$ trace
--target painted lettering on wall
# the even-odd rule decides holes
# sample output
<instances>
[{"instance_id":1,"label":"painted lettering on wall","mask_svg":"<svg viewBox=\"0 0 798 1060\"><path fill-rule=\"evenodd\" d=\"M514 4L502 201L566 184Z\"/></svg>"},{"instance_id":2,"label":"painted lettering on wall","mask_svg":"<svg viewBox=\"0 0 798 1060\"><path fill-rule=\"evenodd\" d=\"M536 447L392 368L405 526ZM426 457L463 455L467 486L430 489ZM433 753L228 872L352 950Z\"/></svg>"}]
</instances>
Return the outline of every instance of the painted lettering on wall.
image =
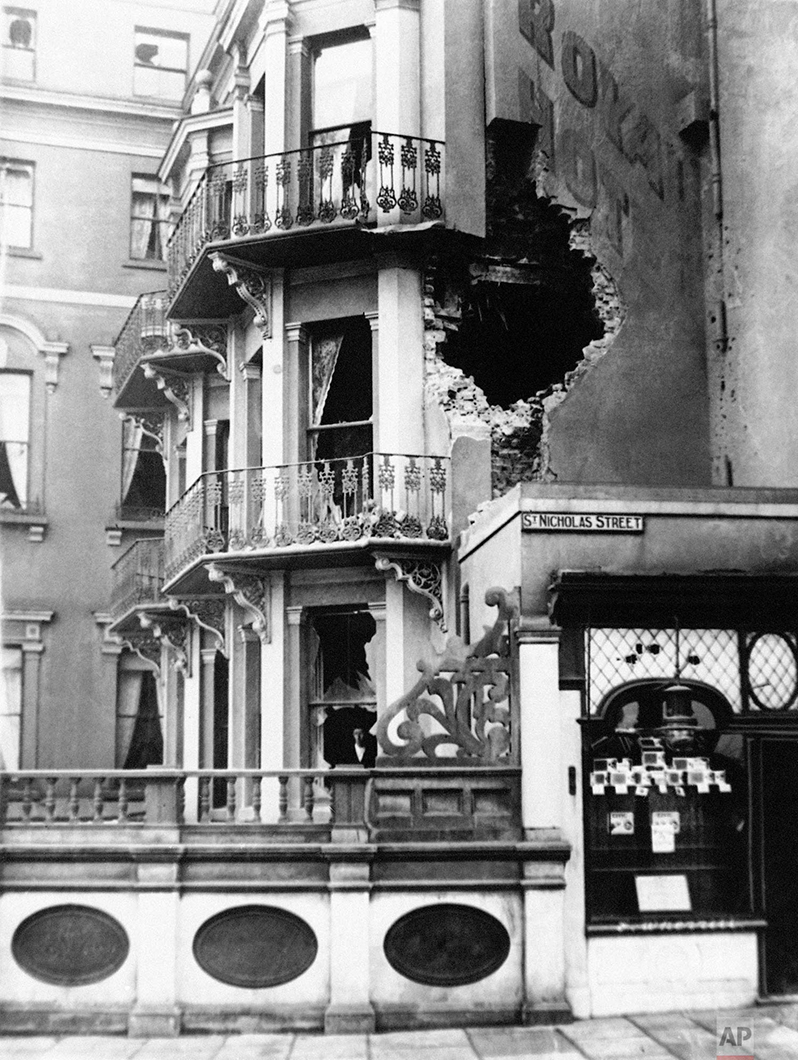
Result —
<instances>
[{"instance_id":1,"label":"painted lettering on wall","mask_svg":"<svg viewBox=\"0 0 798 1060\"><path fill-rule=\"evenodd\" d=\"M625 256L624 231L632 213L638 221L643 205L633 201L624 176L606 154L601 162L596 156L595 139L580 122L580 108L585 118L600 121L601 140L611 146L616 161L640 168L646 180L639 185L638 195L644 189L663 204L671 197L682 201L685 196L684 164L675 147L664 138L650 116L620 87L612 71L590 42L573 29L565 29L557 39L554 0L518 0L519 30L531 50L555 73L559 62L559 72L569 95L579 106L575 113L557 107L540 80L519 66L519 89L520 117L538 126L538 146L551 172L558 174L579 206L593 210L601 197L607 238L620 256Z\"/></svg>"}]
</instances>

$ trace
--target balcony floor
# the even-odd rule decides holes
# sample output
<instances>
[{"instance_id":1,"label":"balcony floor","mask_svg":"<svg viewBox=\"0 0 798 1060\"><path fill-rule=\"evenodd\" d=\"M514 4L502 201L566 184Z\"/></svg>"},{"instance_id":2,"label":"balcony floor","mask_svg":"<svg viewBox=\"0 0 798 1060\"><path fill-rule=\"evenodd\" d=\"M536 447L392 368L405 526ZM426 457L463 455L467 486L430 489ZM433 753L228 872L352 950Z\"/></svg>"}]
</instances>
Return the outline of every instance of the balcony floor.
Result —
<instances>
[{"instance_id":1,"label":"balcony floor","mask_svg":"<svg viewBox=\"0 0 798 1060\"><path fill-rule=\"evenodd\" d=\"M206 565L210 563L223 564L226 569L236 568L243 573L256 574L273 570L306 569L325 569L345 567L372 566L377 553L398 557L427 558L442 561L452 549L451 541L444 541L385 538L368 538L352 542L337 542L329 544L295 545L254 550L207 553L199 557L183 570L169 578L164 586L164 593L176 597L214 591L212 584L208 580Z\"/></svg>"},{"instance_id":2,"label":"balcony floor","mask_svg":"<svg viewBox=\"0 0 798 1060\"><path fill-rule=\"evenodd\" d=\"M381 227L367 227L361 224L345 223L299 230L279 231L211 242L201 252L179 285L169 311L170 318L176 320L193 320L221 318L239 313L244 305L233 287L229 286L224 275L213 270L208 256L214 252L222 252L241 262L263 270L333 264L371 258L381 253L398 251L420 255L465 249L475 242L474 237L448 230L441 221L413 225L405 224Z\"/></svg>"}]
</instances>

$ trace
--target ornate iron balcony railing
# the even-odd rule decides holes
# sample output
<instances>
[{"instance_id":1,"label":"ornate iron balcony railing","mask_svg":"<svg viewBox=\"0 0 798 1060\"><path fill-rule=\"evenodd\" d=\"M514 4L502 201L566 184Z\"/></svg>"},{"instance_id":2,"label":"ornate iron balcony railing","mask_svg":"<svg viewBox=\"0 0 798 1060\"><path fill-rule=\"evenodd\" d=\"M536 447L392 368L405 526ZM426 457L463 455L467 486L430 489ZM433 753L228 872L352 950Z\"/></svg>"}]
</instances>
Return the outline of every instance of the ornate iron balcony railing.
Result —
<instances>
[{"instance_id":1,"label":"ornate iron balcony railing","mask_svg":"<svg viewBox=\"0 0 798 1060\"><path fill-rule=\"evenodd\" d=\"M112 619L116 621L137 605L162 602L161 591L164 581L164 541L160 538L137 539L112 566L112 576L111 611Z\"/></svg>"},{"instance_id":2,"label":"ornate iron balcony railing","mask_svg":"<svg viewBox=\"0 0 798 1060\"><path fill-rule=\"evenodd\" d=\"M165 527L165 573L168 581L202 555L219 552L290 548L308 549L336 543L353 544L363 539L448 540L449 458L443 457L370 453L364 456L325 461L321 460L289 465L216 471L203 474L167 512Z\"/></svg>"},{"instance_id":3,"label":"ornate iron balcony railing","mask_svg":"<svg viewBox=\"0 0 798 1060\"><path fill-rule=\"evenodd\" d=\"M114 343L115 353L113 368L114 393L118 395L138 365L141 358L145 353L153 352L162 346L166 340L168 330L166 315L169 299L166 291L156 291L140 295Z\"/></svg>"},{"instance_id":4,"label":"ornate iron balcony railing","mask_svg":"<svg viewBox=\"0 0 798 1060\"><path fill-rule=\"evenodd\" d=\"M168 243L169 295L173 296L201 251L209 242L279 234L314 226L374 224L380 215L389 222L410 223L444 218L444 203L442 199L444 150L443 142L373 131L361 138L210 166L203 175Z\"/></svg>"}]
</instances>

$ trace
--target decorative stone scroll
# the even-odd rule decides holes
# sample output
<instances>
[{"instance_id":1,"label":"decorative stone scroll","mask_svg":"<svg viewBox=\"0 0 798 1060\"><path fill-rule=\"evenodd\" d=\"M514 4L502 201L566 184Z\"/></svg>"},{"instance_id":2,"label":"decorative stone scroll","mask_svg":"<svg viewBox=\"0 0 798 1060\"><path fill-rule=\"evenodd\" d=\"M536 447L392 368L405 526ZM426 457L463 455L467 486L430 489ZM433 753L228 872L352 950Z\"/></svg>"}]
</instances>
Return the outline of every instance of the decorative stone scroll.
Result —
<instances>
[{"instance_id":1,"label":"decorative stone scroll","mask_svg":"<svg viewBox=\"0 0 798 1060\"><path fill-rule=\"evenodd\" d=\"M227 330L225 324L186 323L175 325L172 333L171 350L178 352L207 354L217 360L216 371L229 382L230 377L228 368L227 347Z\"/></svg>"},{"instance_id":2,"label":"decorative stone scroll","mask_svg":"<svg viewBox=\"0 0 798 1060\"><path fill-rule=\"evenodd\" d=\"M232 595L238 604L253 617L252 627L262 643L268 643L270 639L269 615L270 611L270 590L269 583L260 577L225 568L215 563L209 563L207 567L209 581L223 584L226 593Z\"/></svg>"},{"instance_id":3,"label":"decorative stone scroll","mask_svg":"<svg viewBox=\"0 0 798 1060\"><path fill-rule=\"evenodd\" d=\"M153 636L167 651L174 669L182 673L186 676L190 676L189 633L187 620L181 616L162 616L154 617L142 612L139 617L142 628L152 631Z\"/></svg>"},{"instance_id":4,"label":"decorative stone scroll","mask_svg":"<svg viewBox=\"0 0 798 1060\"><path fill-rule=\"evenodd\" d=\"M151 412L146 414L120 414L120 419L124 422L129 422L142 431L142 434L154 440L156 450L166 465L166 459L164 449L164 419L162 414Z\"/></svg>"},{"instance_id":5,"label":"decorative stone scroll","mask_svg":"<svg viewBox=\"0 0 798 1060\"><path fill-rule=\"evenodd\" d=\"M156 369L150 362L142 365L145 377L154 379L157 388L163 391L164 395L177 409L179 420L190 423L191 415L191 408L192 382L191 377L163 369Z\"/></svg>"},{"instance_id":6,"label":"decorative stone scroll","mask_svg":"<svg viewBox=\"0 0 798 1060\"><path fill-rule=\"evenodd\" d=\"M127 648L144 661L151 665L157 676L160 676L161 662L161 641L153 635L152 629L143 629L136 631L128 631L117 635L118 643Z\"/></svg>"},{"instance_id":7,"label":"decorative stone scroll","mask_svg":"<svg viewBox=\"0 0 798 1060\"><path fill-rule=\"evenodd\" d=\"M412 558L393 558L387 555L377 554L374 560L377 570L384 571L393 570L397 581L405 582L410 590L427 598L434 605L430 608L429 616L440 628L443 632L447 632L444 616L442 580L442 572L440 564L431 561Z\"/></svg>"},{"instance_id":8,"label":"decorative stone scroll","mask_svg":"<svg viewBox=\"0 0 798 1060\"><path fill-rule=\"evenodd\" d=\"M188 618L194 620L199 627L212 634L216 643L216 647L224 656L228 658L225 624L226 609L225 598L218 596L180 599L173 597L169 597L169 606L176 611L183 611Z\"/></svg>"},{"instance_id":9,"label":"decorative stone scroll","mask_svg":"<svg viewBox=\"0 0 798 1060\"><path fill-rule=\"evenodd\" d=\"M215 251L209 257L214 270L225 275L230 286L234 286L238 294L255 312L254 323L265 339L271 336L271 286L268 276L246 264Z\"/></svg>"},{"instance_id":10,"label":"decorative stone scroll","mask_svg":"<svg viewBox=\"0 0 798 1060\"><path fill-rule=\"evenodd\" d=\"M490 763L509 759L511 748L511 724L510 703L512 664L510 651L509 624L518 614L517 600L503 589L493 588L485 596L486 603L499 609L496 621L476 644L467 647L459 637L450 637L446 650L435 664L419 662L418 667L422 675L413 687L379 717L376 734L384 755L404 760L422 755L433 761L440 762L439 747L454 745L456 761L473 760ZM392 733L405 743L395 743ZM429 719L422 724L422 715Z\"/></svg>"}]
</instances>

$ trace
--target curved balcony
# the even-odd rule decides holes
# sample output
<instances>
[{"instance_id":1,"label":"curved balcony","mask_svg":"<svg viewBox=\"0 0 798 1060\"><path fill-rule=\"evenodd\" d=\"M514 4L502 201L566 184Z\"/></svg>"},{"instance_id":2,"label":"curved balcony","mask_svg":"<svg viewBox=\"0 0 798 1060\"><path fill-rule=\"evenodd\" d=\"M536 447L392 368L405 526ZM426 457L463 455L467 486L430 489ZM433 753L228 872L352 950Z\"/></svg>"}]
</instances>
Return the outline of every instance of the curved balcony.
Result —
<instances>
[{"instance_id":1,"label":"curved balcony","mask_svg":"<svg viewBox=\"0 0 798 1060\"><path fill-rule=\"evenodd\" d=\"M216 318L240 311L240 304L207 260L207 248L231 252L238 263L271 268L351 259L367 252L365 229L390 226L407 230L445 220L443 142L372 131L362 137L291 151L210 166L202 177L168 243L168 276L173 318L203 319L210 304Z\"/></svg>"},{"instance_id":2,"label":"curved balcony","mask_svg":"<svg viewBox=\"0 0 798 1060\"><path fill-rule=\"evenodd\" d=\"M411 551L448 549L451 540L447 517L449 509L449 459L445 457L371 453L360 457L277 466L225 470L204 473L167 512L165 530L165 575L170 592L179 591L181 577L209 558L256 559L259 566L284 566L358 562L358 553L368 559L370 548L402 545Z\"/></svg>"},{"instance_id":3,"label":"curved balcony","mask_svg":"<svg viewBox=\"0 0 798 1060\"><path fill-rule=\"evenodd\" d=\"M110 609L113 629L120 629L131 615L147 608L168 608L168 603L163 596L162 589L164 582L164 541L160 537L137 539L112 566L112 588Z\"/></svg>"},{"instance_id":4,"label":"curved balcony","mask_svg":"<svg viewBox=\"0 0 798 1060\"><path fill-rule=\"evenodd\" d=\"M166 399L153 381L137 371L143 357L163 348L168 340L168 327L166 316L169 298L167 291L155 291L140 295L114 343L113 384L114 405L119 408L148 409L166 406Z\"/></svg>"}]
</instances>

